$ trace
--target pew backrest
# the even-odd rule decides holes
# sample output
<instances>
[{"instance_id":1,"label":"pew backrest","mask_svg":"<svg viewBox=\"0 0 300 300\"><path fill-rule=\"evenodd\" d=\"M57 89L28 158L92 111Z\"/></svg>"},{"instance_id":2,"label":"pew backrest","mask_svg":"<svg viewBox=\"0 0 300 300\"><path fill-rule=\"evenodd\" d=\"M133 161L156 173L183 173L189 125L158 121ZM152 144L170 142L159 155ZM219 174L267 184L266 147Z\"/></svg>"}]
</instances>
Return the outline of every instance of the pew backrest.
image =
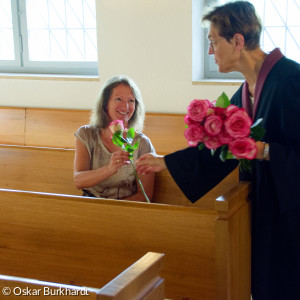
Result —
<instances>
[{"instance_id":1,"label":"pew backrest","mask_svg":"<svg viewBox=\"0 0 300 300\"><path fill-rule=\"evenodd\" d=\"M59 194L82 195L82 191L75 188L73 177L74 149L60 149L19 146L5 145L0 145L0 188L53 193ZM223 194L225 185L229 189L235 185L238 181L238 171L236 170L226 178L225 178L221 185L218 185L202 198L201 202L191 203L185 196L174 181L168 171L164 171L156 174L155 179L155 185L153 199L153 203L160 203L185 206L196 206L200 205L209 209L214 209L214 202L210 199L214 199Z\"/></svg>"},{"instance_id":2,"label":"pew backrest","mask_svg":"<svg viewBox=\"0 0 300 300\"><path fill-rule=\"evenodd\" d=\"M73 149L75 144L74 134L81 125L89 124L90 110L51 109L0 107L0 144L61 148L66 148ZM184 118L183 114L146 113L145 124L143 132L150 138L158 154L167 154L188 146L183 134L185 129Z\"/></svg>"}]
</instances>

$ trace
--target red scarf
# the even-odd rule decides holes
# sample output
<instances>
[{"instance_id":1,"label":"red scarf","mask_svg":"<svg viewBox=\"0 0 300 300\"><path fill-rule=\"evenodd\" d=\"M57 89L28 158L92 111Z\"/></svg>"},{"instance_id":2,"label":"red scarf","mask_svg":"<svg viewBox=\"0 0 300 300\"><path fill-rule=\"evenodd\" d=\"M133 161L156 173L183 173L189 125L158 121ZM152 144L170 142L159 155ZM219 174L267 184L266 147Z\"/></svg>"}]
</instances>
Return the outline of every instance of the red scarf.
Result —
<instances>
[{"instance_id":1,"label":"red scarf","mask_svg":"<svg viewBox=\"0 0 300 300\"><path fill-rule=\"evenodd\" d=\"M250 117L254 120L261 94L263 89L264 83L267 77L267 76L273 67L283 56L283 55L279 49L280 48L276 48L269 54L268 54L263 63L258 75L254 96L254 105L252 113L251 112L251 102L248 88L248 84L246 80L243 85L242 94L242 107L246 110Z\"/></svg>"}]
</instances>

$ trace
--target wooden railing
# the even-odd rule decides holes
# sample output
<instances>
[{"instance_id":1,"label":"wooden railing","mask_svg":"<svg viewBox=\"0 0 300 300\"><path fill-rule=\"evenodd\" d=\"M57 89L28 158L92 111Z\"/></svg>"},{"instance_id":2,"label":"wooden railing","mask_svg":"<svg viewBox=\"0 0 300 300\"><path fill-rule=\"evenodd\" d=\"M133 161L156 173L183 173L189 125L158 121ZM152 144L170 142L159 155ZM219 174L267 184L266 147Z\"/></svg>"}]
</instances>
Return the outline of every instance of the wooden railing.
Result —
<instances>
[{"instance_id":1,"label":"wooden railing","mask_svg":"<svg viewBox=\"0 0 300 300\"><path fill-rule=\"evenodd\" d=\"M9 299L49 299L52 295L56 299L71 299L111 300L125 299L148 300L164 300L164 280L158 275L161 268L163 254L149 252L108 283L102 288L94 288L79 286L67 285L24 278L4 275L0 275L0 294L4 298L9 297Z\"/></svg>"}]
</instances>

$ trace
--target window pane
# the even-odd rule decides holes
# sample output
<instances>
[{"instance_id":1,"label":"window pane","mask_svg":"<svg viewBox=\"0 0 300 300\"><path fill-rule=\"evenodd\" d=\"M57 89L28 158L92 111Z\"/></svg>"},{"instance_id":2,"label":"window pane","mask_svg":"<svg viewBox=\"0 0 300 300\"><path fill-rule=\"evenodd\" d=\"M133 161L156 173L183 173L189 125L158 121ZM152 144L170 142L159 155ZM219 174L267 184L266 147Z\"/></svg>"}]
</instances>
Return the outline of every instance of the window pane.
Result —
<instances>
[{"instance_id":1,"label":"window pane","mask_svg":"<svg viewBox=\"0 0 300 300\"><path fill-rule=\"evenodd\" d=\"M95 12L95 0L26 0L29 60L34 61L76 61L81 62L88 61L97 62L97 57L96 19Z\"/></svg>"},{"instance_id":2,"label":"window pane","mask_svg":"<svg viewBox=\"0 0 300 300\"><path fill-rule=\"evenodd\" d=\"M12 24L11 2L11 0L1 0L0 3L0 60L15 60L14 47L13 25Z\"/></svg>"}]
</instances>

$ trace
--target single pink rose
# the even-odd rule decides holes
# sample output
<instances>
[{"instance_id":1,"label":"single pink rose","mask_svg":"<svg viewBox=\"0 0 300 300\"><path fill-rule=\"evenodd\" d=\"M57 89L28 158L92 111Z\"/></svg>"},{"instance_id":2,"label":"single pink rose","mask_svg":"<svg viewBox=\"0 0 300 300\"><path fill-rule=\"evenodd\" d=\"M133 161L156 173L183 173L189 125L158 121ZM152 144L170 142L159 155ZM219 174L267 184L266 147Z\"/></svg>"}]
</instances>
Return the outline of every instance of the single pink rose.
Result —
<instances>
[{"instance_id":1,"label":"single pink rose","mask_svg":"<svg viewBox=\"0 0 300 300\"><path fill-rule=\"evenodd\" d=\"M218 107L214 107L213 110L214 110L214 114L219 116L220 117L224 120L227 116L226 109L224 108Z\"/></svg>"},{"instance_id":2,"label":"single pink rose","mask_svg":"<svg viewBox=\"0 0 300 300\"><path fill-rule=\"evenodd\" d=\"M230 105L225 109L225 113L228 118L231 114L232 114L240 109L240 108L235 105Z\"/></svg>"},{"instance_id":3,"label":"single pink rose","mask_svg":"<svg viewBox=\"0 0 300 300\"><path fill-rule=\"evenodd\" d=\"M191 119L188 114L186 115L185 116L184 120L185 124L190 125L196 125L200 123L198 122L197 122Z\"/></svg>"},{"instance_id":4,"label":"single pink rose","mask_svg":"<svg viewBox=\"0 0 300 300\"><path fill-rule=\"evenodd\" d=\"M116 121L112 121L109 125L109 129L111 130L112 134L113 134L118 131L122 131L123 133L124 129L124 125L122 120L114 120Z\"/></svg>"},{"instance_id":5,"label":"single pink rose","mask_svg":"<svg viewBox=\"0 0 300 300\"><path fill-rule=\"evenodd\" d=\"M252 124L252 121L245 110L241 108L236 111L229 116L224 122L225 128L228 134L234 138L241 138L246 137L250 135L250 128Z\"/></svg>"},{"instance_id":6,"label":"single pink rose","mask_svg":"<svg viewBox=\"0 0 300 300\"><path fill-rule=\"evenodd\" d=\"M206 148L210 149L214 149L214 150L223 145L221 143L217 136L213 136L215 137L209 137L205 138L203 142L206 147Z\"/></svg>"},{"instance_id":7,"label":"single pink rose","mask_svg":"<svg viewBox=\"0 0 300 300\"><path fill-rule=\"evenodd\" d=\"M205 133L203 128L202 125L198 124L199 125L190 125L184 132L185 138L187 139L189 147L190 146L197 146L199 142L201 142L205 136Z\"/></svg>"},{"instance_id":8,"label":"single pink rose","mask_svg":"<svg viewBox=\"0 0 300 300\"><path fill-rule=\"evenodd\" d=\"M233 140L228 144L228 148L230 152L234 155L239 158L243 158L251 160L255 158L257 154L257 149L255 140L251 138L240 138L242 139Z\"/></svg>"},{"instance_id":9,"label":"single pink rose","mask_svg":"<svg viewBox=\"0 0 300 300\"><path fill-rule=\"evenodd\" d=\"M208 100L200 100L194 99L189 105L187 108L188 114L191 119L198 122L201 122L207 114L208 109L210 106L210 101Z\"/></svg>"},{"instance_id":10,"label":"single pink rose","mask_svg":"<svg viewBox=\"0 0 300 300\"><path fill-rule=\"evenodd\" d=\"M208 116L207 116L204 123L204 129L207 135L211 137L216 136L221 132L223 124L223 122L220 116L212 114Z\"/></svg>"},{"instance_id":11,"label":"single pink rose","mask_svg":"<svg viewBox=\"0 0 300 300\"><path fill-rule=\"evenodd\" d=\"M222 130L219 134L218 137L222 145L226 145L231 141L233 140L233 137L229 135L224 126Z\"/></svg>"}]
</instances>

